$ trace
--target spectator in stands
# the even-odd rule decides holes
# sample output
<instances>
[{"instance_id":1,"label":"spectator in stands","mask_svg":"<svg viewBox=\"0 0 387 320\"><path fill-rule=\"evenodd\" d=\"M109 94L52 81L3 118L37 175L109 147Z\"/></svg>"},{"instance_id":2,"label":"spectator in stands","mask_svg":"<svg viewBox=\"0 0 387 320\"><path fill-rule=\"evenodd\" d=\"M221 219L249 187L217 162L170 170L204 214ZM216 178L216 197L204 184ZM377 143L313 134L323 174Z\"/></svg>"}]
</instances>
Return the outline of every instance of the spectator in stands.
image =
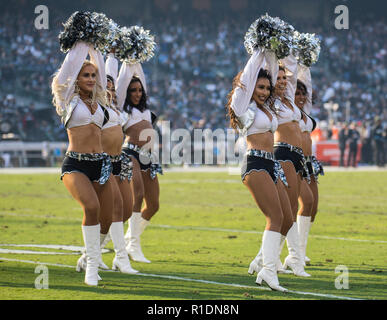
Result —
<instances>
[{"instance_id":1,"label":"spectator in stands","mask_svg":"<svg viewBox=\"0 0 387 320\"><path fill-rule=\"evenodd\" d=\"M252 18L251 12L242 12L236 16L234 11L222 11L222 15L199 14L194 11L187 15L182 10L169 11L167 17L160 15L155 6L149 9L148 18L142 16L141 24L152 30L156 30L156 40L158 47L155 59L144 65L145 73L153 74L149 84L150 90L150 104L156 113L172 123L172 129L181 128L192 128L196 119L206 118L205 128L227 128L227 123L220 111L226 103L226 97L232 77L242 66L247 56L242 39ZM290 21L299 31L315 33L321 36L321 50L319 62L311 68L312 75L320 103L315 103L310 115L320 121L329 121L329 115L322 105L330 99L340 105L336 121L341 122L346 120L346 103L350 105L350 121L363 121L384 113L387 109L387 87L384 83L387 73L385 40L387 33L386 22L375 19L371 21L364 19L355 20L351 26L351 32L339 32L325 29L321 26L295 19ZM16 107L29 104L24 97L44 103L50 108L50 78L64 58L59 51L58 34L69 12L61 12L58 5L50 7L50 30L37 30L30 27L31 23L22 6L15 5L0 12L0 81L3 94L13 93L16 98ZM66 135L54 123L53 116L46 120L55 130L54 140L67 141ZM113 18L119 23L126 21L139 21L131 12ZM36 141L40 138L33 132L27 135L22 127L18 133L23 140L28 139ZM39 128L42 119L37 118L33 121ZM9 112L4 110L0 107L0 113ZM353 64L358 66L355 70Z\"/></svg>"}]
</instances>

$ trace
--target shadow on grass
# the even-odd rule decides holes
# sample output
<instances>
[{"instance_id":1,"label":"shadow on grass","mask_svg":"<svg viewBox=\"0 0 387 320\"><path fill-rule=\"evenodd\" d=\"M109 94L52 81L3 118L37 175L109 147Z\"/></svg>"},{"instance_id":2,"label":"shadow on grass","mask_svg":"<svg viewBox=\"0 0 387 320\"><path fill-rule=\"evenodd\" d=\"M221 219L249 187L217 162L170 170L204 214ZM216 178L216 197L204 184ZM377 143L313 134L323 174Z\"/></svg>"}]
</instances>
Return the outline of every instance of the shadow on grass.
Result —
<instances>
[{"instance_id":1,"label":"shadow on grass","mask_svg":"<svg viewBox=\"0 0 387 320\"><path fill-rule=\"evenodd\" d=\"M209 300L220 299L263 299L329 299L328 297L308 295L303 295L291 293L285 295L278 292L262 290L255 283L256 275L252 276L247 274L236 275L228 273L220 274L205 274L198 272L163 272L158 271L149 270L144 273L151 274L155 273L161 277L135 275L128 275L117 272L100 272L102 279L97 287L92 287L84 284L84 273L77 273L75 270L49 266L49 291L42 290L36 291L34 284L39 274L34 274L35 266L24 266L20 264L11 267L8 263L0 268L2 276L0 287L8 289L34 289L25 291L25 299L35 299L35 294L42 299L82 300L87 299L127 299L131 300L170 299L178 300L189 299ZM374 278L368 279L360 277L350 277L350 290L336 290L335 285L336 274L329 268L314 268L307 271L312 274L312 278L304 278L291 275L279 275L280 284L288 289L293 291L308 292L319 294L341 296L364 299L386 299L386 285ZM327 272L332 272L332 276L327 277L323 274L313 275L316 270ZM163 277L177 277L196 280L196 281L168 278ZM221 284L237 284L247 287L234 287ZM372 291L372 297L365 296L364 293ZM219 284L200 282L195 281L219 282Z\"/></svg>"}]
</instances>

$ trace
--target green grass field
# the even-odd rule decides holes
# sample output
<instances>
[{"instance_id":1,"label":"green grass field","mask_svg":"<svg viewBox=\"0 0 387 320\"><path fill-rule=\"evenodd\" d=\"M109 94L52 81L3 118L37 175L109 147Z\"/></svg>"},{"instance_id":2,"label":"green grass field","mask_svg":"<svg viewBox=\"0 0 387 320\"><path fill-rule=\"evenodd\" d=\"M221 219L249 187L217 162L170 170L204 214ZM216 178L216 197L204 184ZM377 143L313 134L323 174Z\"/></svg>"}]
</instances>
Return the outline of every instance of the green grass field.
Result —
<instances>
[{"instance_id":1,"label":"green grass field","mask_svg":"<svg viewBox=\"0 0 387 320\"><path fill-rule=\"evenodd\" d=\"M99 272L103 279L97 288L83 284L84 274L75 272L75 265L79 255L63 250L8 246L3 244L41 245L46 244L82 246L81 220L82 214L80 207L70 196L56 174L19 175L1 174L0 179L0 245L0 299L55 300L85 299L146 300L220 299L231 300L278 299L387 299L387 185L387 171L373 172L329 172L320 179L320 203L318 216L309 236L307 254L312 261L306 269L312 278L300 278L293 275L279 275L280 284L292 291L285 294L272 291L255 285L255 277L247 274L248 265L259 249L265 220L238 176L225 173L167 173L160 177L161 195L160 210L142 236L143 251L152 264L132 263L133 267L141 271L141 275L126 275L116 272ZM35 279L40 275L34 272L37 265L46 263L49 273L49 290L39 290L35 288ZM341 274L334 271L340 265L347 267L349 288L340 290L335 288L335 279ZM62 255L6 253L3 249L19 249L66 253ZM114 255L111 242L103 256L104 262L110 266ZM281 258L287 255L286 245Z\"/></svg>"}]
</instances>

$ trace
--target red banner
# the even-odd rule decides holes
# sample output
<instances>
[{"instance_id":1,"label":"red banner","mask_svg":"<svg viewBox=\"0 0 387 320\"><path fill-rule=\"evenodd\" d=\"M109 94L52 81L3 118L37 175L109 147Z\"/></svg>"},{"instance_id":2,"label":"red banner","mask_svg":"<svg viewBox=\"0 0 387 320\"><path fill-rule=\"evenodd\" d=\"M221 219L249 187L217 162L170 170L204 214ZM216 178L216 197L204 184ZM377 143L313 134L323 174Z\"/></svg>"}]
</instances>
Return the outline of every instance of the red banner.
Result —
<instances>
[{"instance_id":1,"label":"red banner","mask_svg":"<svg viewBox=\"0 0 387 320\"><path fill-rule=\"evenodd\" d=\"M323 163L333 166L338 166L340 161L340 150L338 146L338 141L320 141L315 144L316 149L315 150L316 158ZM356 159L356 167L361 157L361 149L362 145L359 142L358 149ZM348 145L345 150L344 159L344 165L347 165L349 150Z\"/></svg>"}]
</instances>

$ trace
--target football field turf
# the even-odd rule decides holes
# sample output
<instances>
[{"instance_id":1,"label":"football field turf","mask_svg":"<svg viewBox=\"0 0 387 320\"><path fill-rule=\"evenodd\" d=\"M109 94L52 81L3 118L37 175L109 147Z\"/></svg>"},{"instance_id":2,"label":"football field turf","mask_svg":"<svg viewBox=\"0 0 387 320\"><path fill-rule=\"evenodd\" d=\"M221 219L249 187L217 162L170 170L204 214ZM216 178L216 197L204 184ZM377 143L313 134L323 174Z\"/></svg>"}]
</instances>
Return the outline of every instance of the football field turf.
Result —
<instances>
[{"instance_id":1,"label":"football field turf","mask_svg":"<svg viewBox=\"0 0 387 320\"><path fill-rule=\"evenodd\" d=\"M307 255L312 261L305 269L313 277L303 278L285 274L279 274L280 284L291 291L285 294L272 291L266 287L260 287L255 284L256 277L247 273L248 266L259 250L265 219L238 175L230 175L226 172L166 172L160 179L160 209L143 234L141 239L144 255L153 262L146 264L132 262L132 266L141 272L137 275L127 275L111 271L100 271L102 279L97 287L89 287L83 283L85 273L76 273L75 266L83 245L81 228L82 212L77 202L72 199L56 174L0 174L0 299L54 300L87 299L141 300L224 299L228 300L283 299L387 299L387 171L359 172L350 171L346 172L328 172L319 180L320 201L319 210L308 240ZM114 257L113 246L110 241L102 258L110 268ZM42 270L46 272L48 289L37 290L42 283ZM281 256L283 260L287 254L286 244Z\"/></svg>"}]
</instances>

